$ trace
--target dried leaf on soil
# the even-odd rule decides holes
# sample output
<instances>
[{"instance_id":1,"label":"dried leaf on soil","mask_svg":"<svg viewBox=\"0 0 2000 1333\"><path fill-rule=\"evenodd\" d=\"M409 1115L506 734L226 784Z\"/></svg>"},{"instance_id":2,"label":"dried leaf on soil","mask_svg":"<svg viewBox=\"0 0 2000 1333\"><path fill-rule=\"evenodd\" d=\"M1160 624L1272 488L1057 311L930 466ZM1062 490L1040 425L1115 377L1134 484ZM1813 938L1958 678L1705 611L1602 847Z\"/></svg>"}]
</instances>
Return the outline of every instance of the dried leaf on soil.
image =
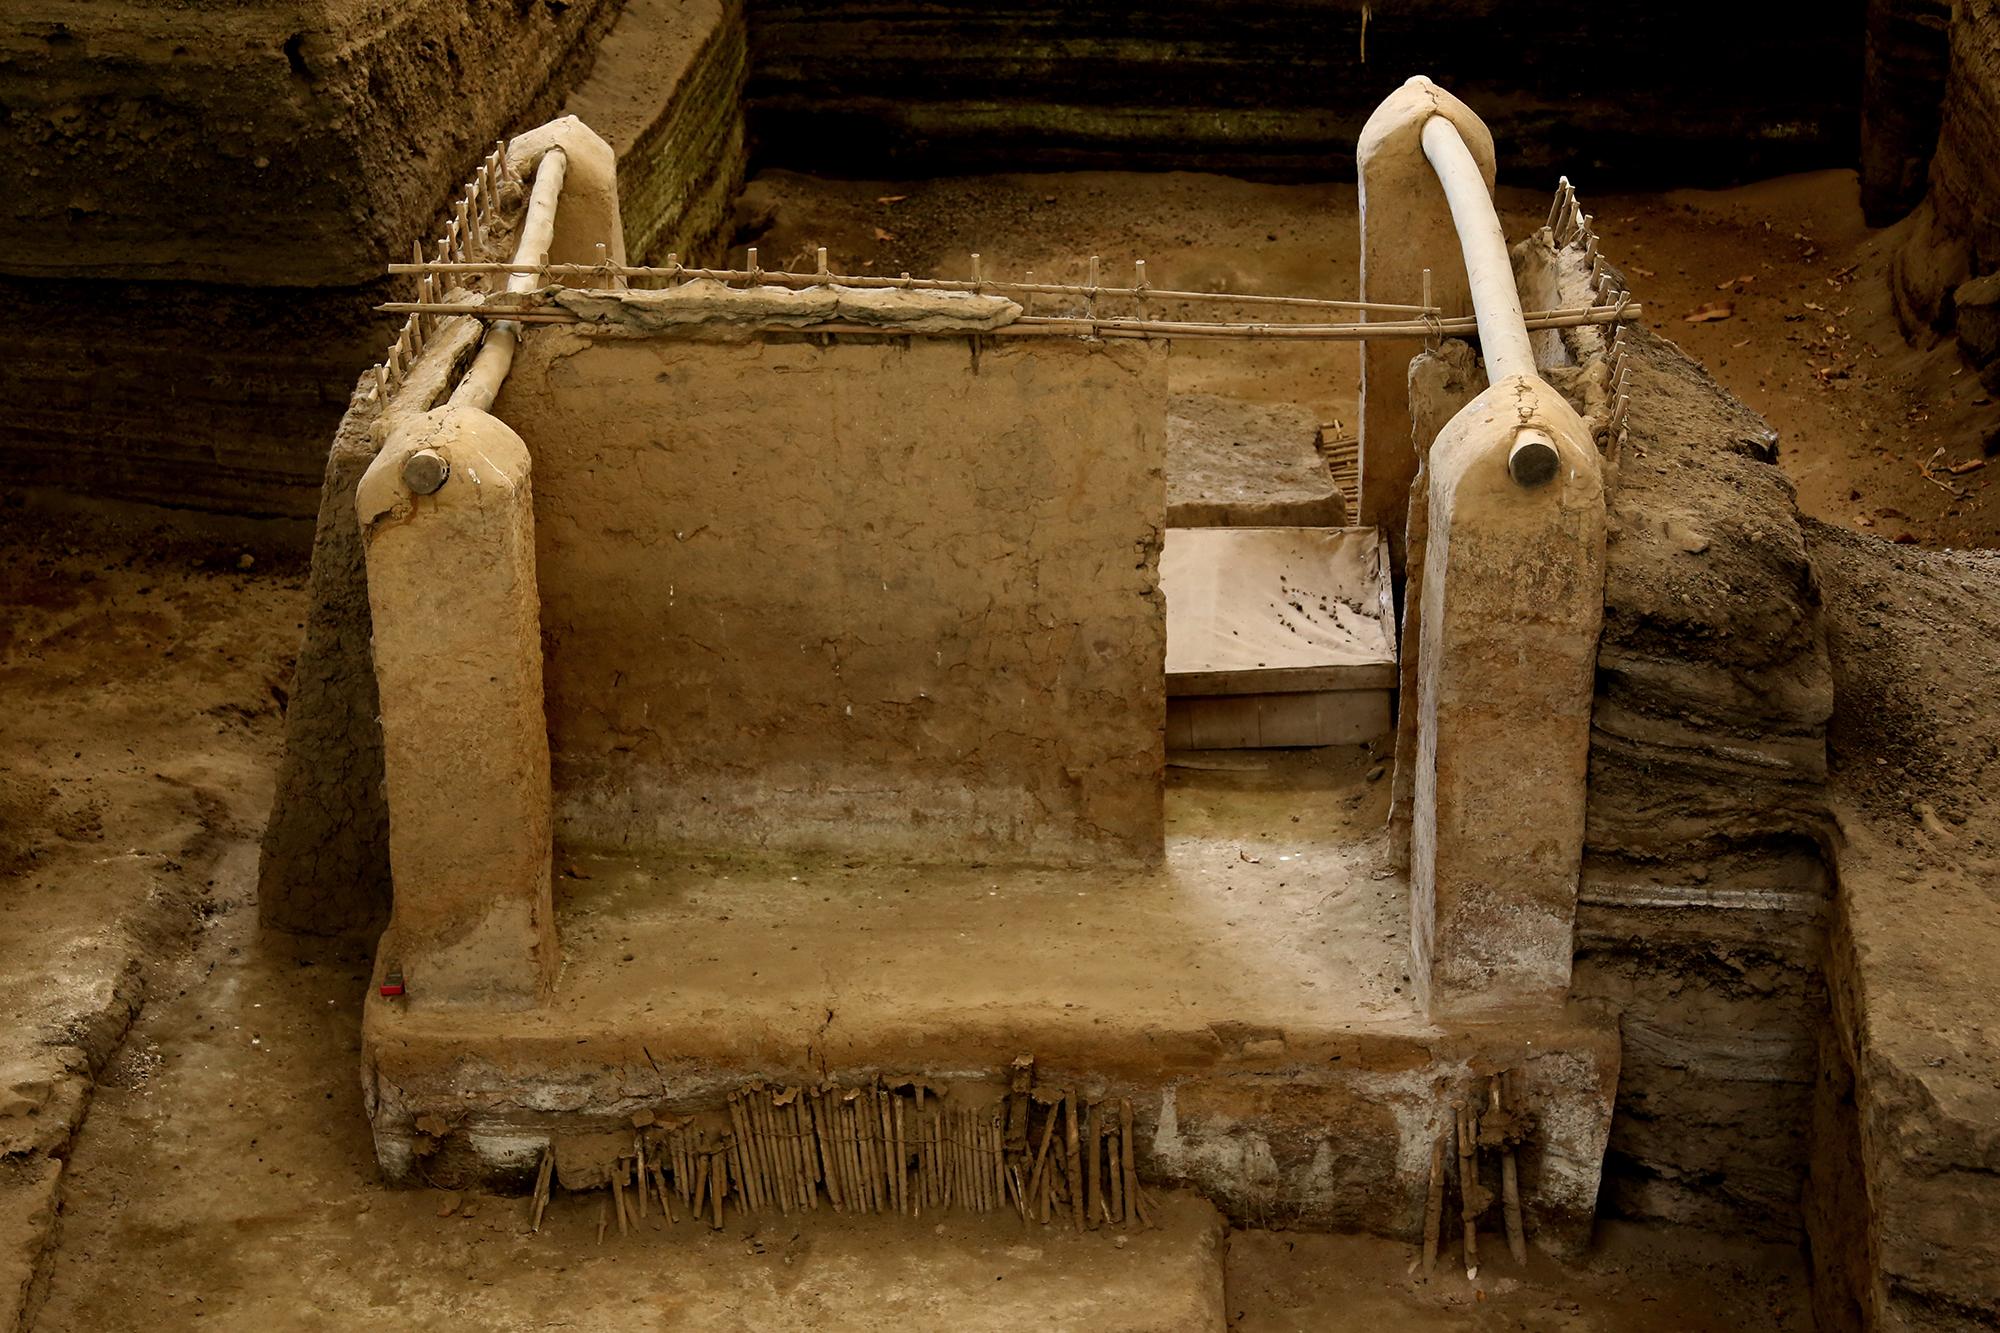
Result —
<instances>
[{"instance_id":1,"label":"dried leaf on soil","mask_svg":"<svg viewBox=\"0 0 2000 1333\"><path fill-rule=\"evenodd\" d=\"M1734 313L1733 305L1728 302L1710 302L1702 305L1683 317L1684 322L1695 324L1725 320L1732 317Z\"/></svg>"},{"instance_id":2,"label":"dried leaf on soil","mask_svg":"<svg viewBox=\"0 0 2000 1333\"><path fill-rule=\"evenodd\" d=\"M874 239L882 242L894 241L896 238L895 234L877 226L874 230Z\"/></svg>"}]
</instances>

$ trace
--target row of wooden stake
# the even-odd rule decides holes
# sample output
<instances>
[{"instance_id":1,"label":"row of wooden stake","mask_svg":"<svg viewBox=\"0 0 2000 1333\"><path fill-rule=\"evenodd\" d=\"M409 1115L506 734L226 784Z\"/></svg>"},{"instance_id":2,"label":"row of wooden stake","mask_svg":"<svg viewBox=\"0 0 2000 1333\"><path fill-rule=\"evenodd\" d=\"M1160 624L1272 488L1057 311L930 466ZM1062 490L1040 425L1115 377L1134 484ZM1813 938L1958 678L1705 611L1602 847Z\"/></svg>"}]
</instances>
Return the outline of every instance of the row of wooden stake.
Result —
<instances>
[{"instance_id":1,"label":"row of wooden stake","mask_svg":"<svg viewBox=\"0 0 2000 1333\"><path fill-rule=\"evenodd\" d=\"M750 1215L818 1210L824 1202L836 1212L909 1215L957 1209L982 1214L1013 1210L1025 1224L1069 1221L1073 1228L1150 1225L1151 1208L1136 1173L1133 1110L1130 1100L1098 1101L1022 1088L994 1105L972 1108L949 1106L918 1082L907 1096L889 1087L802 1089L753 1085L727 1098L727 1128L686 1118L636 1125L630 1151L619 1154L610 1171L610 1211L622 1236L655 1205L670 1224L685 1215L720 1229L728 1206ZM539 1231L555 1180L556 1150L552 1144L542 1158L530 1204L530 1228ZM1043 1110L1038 1133L1033 1132L1036 1109Z\"/></svg>"},{"instance_id":2,"label":"row of wooden stake","mask_svg":"<svg viewBox=\"0 0 2000 1333\"><path fill-rule=\"evenodd\" d=\"M434 243L437 264L474 262L483 252L499 210L501 187L513 178L509 174L505 141L497 143L483 160L453 206L442 234ZM410 314L375 370L377 402L385 403L398 387L436 327L440 316L419 310ZM418 275L417 304L436 304L444 293L438 273L426 271ZM413 257L416 265L425 265L423 242L413 242Z\"/></svg>"},{"instance_id":3,"label":"row of wooden stake","mask_svg":"<svg viewBox=\"0 0 2000 1333\"><path fill-rule=\"evenodd\" d=\"M1547 225L1558 250L1572 245L1582 245L1596 302L1607 305L1630 297L1629 291L1621 286L1601 251L1599 235L1594 230L1592 215L1584 213L1576 192L1566 175L1561 177ZM1614 322L1605 355L1607 397L1611 405L1605 432L1608 441L1617 442L1623 430L1630 400L1624 324Z\"/></svg>"}]
</instances>

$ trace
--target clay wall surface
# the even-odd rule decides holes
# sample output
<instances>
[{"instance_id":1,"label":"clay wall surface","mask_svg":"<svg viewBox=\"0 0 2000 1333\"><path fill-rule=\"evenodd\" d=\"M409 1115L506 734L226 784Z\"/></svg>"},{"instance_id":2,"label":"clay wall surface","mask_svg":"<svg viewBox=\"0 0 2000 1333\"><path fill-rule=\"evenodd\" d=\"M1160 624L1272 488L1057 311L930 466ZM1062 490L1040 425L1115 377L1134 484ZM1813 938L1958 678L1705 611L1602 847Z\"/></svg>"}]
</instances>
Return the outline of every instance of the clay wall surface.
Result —
<instances>
[{"instance_id":1,"label":"clay wall surface","mask_svg":"<svg viewBox=\"0 0 2000 1333\"><path fill-rule=\"evenodd\" d=\"M1715 183L1854 162L1861 88L1863 0L1775 0L1752 6L1671 0L1608 7L1585 0L1262 0L1224 5L1178 0L1138 7L1035 0L948 0L917 6L879 0L750 0L750 118L760 160L807 169L876 173L1070 167L1203 169L1285 178L1351 177L1355 137L1370 111L1408 76L1425 73L1477 108L1497 138L1503 175L1548 185L1559 171L1602 185Z\"/></svg>"},{"instance_id":2,"label":"clay wall surface","mask_svg":"<svg viewBox=\"0 0 2000 1333\"><path fill-rule=\"evenodd\" d=\"M1823 847L1831 832L1824 787L1832 690L1818 586L1769 428L1667 340L1628 331L1631 396L1628 442L1616 465L1591 751L1585 863L1577 920L1576 994L1606 1001L1621 1015L1625 1055L1601 1203L1612 1214L1796 1236L1818 1051L1827 1006L1821 965L1831 890Z\"/></svg>"},{"instance_id":3,"label":"clay wall surface","mask_svg":"<svg viewBox=\"0 0 2000 1333\"><path fill-rule=\"evenodd\" d=\"M524 437L533 456L549 724L561 836L578 845L790 849L909 859L1145 860L1160 850L1164 706L1164 611L1155 576L1164 502L1164 349L1051 340L977 348L959 339L833 343L606 338L545 329L530 333L495 410Z\"/></svg>"}]
</instances>

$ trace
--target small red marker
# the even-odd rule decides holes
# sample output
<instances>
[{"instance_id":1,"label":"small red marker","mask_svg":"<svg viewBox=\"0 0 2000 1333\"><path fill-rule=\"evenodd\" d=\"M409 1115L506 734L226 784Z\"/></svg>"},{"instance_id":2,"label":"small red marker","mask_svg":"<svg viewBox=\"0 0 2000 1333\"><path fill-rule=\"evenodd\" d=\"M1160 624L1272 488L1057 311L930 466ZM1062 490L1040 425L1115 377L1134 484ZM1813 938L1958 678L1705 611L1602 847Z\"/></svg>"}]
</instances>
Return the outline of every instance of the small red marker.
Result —
<instances>
[{"instance_id":1,"label":"small red marker","mask_svg":"<svg viewBox=\"0 0 2000 1333\"><path fill-rule=\"evenodd\" d=\"M386 975L379 988L380 995L387 997L399 997L405 994L404 976L399 970L391 970Z\"/></svg>"}]
</instances>

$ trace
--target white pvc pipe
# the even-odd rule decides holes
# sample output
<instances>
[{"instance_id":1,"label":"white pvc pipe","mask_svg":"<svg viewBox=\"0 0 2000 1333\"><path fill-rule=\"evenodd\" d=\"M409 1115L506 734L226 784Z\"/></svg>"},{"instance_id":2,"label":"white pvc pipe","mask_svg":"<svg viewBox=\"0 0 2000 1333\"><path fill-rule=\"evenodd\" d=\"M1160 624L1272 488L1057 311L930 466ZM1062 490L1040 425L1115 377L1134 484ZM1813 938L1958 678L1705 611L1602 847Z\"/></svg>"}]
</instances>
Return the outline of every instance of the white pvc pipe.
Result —
<instances>
[{"instance_id":1,"label":"white pvc pipe","mask_svg":"<svg viewBox=\"0 0 2000 1333\"><path fill-rule=\"evenodd\" d=\"M514 258L515 265L540 265L552 242L557 210L567 168L567 154L560 148L551 148L540 158ZM490 410L511 367L521 325L516 321L498 321L491 325L474 360L449 399L453 405ZM510 273L506 287L510 293L535 290L538 276L533 272Z\"/></svg>"},{"instance_id":2,"label":"white pvc pipe","mask_svg":"<svg viewBox=\"0 0 2000 1333\"><path fill-rule=\"evenodd\" d=\"M1423 150L1442 184L1463 253L1489 384L1517 376L1533 376L1538 374L1503 230L1480 169L1450 118L1434 114L1424 125L1421 136Z\"/></svg>"}]
</instances>

